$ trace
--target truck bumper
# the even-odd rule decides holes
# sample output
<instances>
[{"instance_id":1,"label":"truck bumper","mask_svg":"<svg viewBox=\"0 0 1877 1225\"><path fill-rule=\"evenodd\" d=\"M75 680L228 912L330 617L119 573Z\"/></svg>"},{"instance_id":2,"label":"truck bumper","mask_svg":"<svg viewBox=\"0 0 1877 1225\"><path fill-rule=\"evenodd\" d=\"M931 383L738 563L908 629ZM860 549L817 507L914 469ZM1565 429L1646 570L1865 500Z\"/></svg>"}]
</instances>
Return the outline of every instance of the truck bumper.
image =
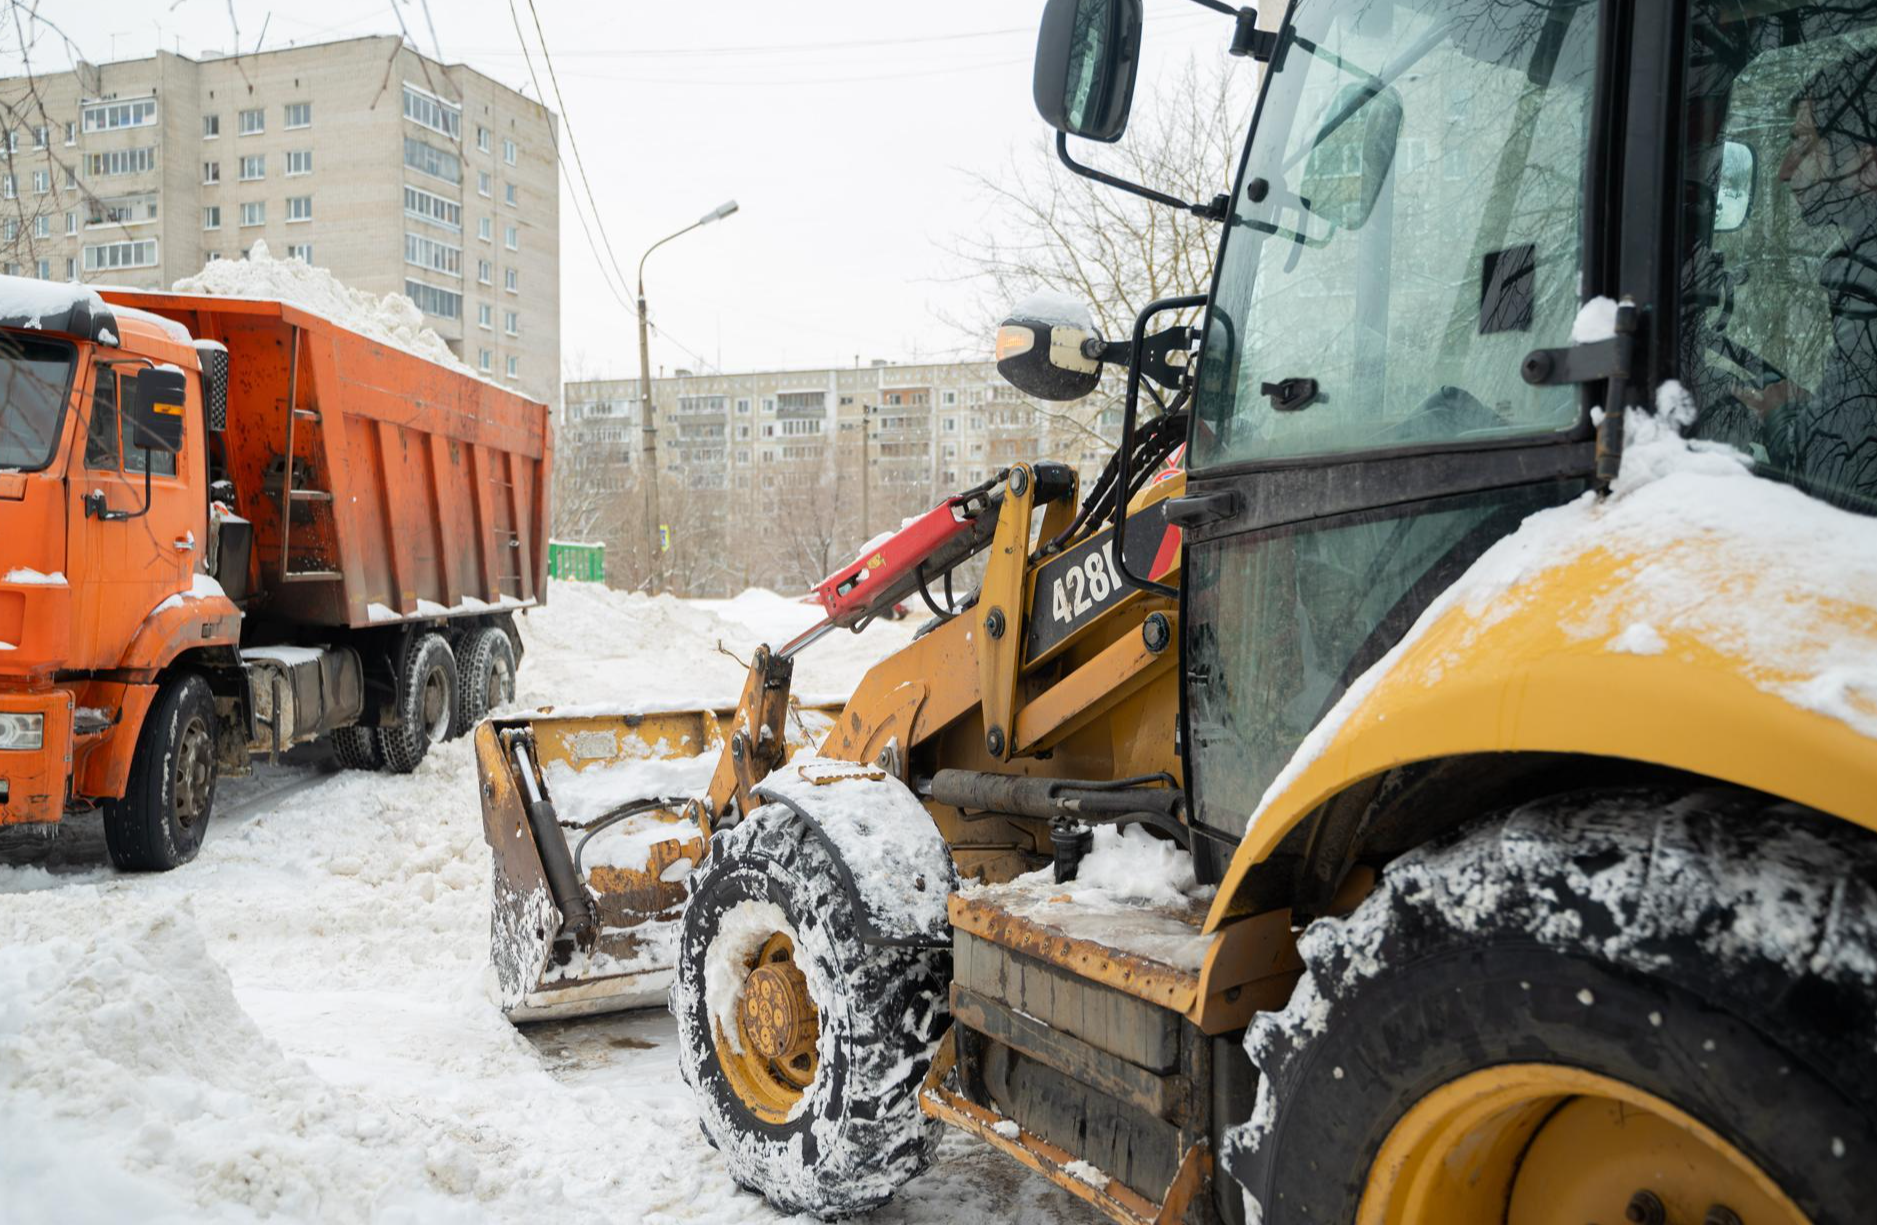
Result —
<instances>
[{"instance_id":1,"label":"truck bumper","mask_svg":"<svg viewBox=\"0 0 1877 1225\"><path fill-rule=\"evenodd\" d=\"M41 722L37 747L0 748L0 825L56 822L62 817L72 765L74 700L70 690L50 688L36 691L0 692L0 715L37 716Z\"/></svg>"}]
</instances>

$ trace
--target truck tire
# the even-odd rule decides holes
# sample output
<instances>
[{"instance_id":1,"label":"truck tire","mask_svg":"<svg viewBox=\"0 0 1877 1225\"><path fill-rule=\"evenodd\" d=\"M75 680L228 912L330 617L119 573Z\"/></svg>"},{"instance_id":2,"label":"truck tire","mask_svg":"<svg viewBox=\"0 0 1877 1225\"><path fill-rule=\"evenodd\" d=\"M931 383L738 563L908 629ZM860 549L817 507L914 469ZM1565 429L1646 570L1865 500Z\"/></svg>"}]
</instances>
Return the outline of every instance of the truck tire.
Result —
<instances>
[{"instance_id":1,"label":"truck tire","mask_svg":"<svg viewBox=\"0 0 1877 1225\"><path fill-rule=\"evenodd\" d=\"M514 699L516 664L513 647L506 633L495 627L481 627L465 635L457 654L459 669L457 707L459 723L454 734L461 735L472 729L492 710L507 704Z\"/></svg>"},{"instance_id":2,"label":"truck tire","mask_svg":"<svg viewBox=\"0 0 1877 1225\"><path fill-rule=\"evenodd\" d=\"M330 734L329 740L336 759L343 768L374 771L383 768L384 761L376 728L364 726L350 726L337 729Z\"/></svg>"},{"instance_id":3,"label":"truck tire","mask_svg":"<svg viewBox=\"0 0 1877 1225\"><path fill-rule=\"evenodd\" d=\"M1388 866L1382 884L1349 917L1313 923L1300 941L1307 972L1284 1012L1257 1016L1245 1043L1261 1074L1253 1117L1228 1135L1224 1163L1247 1191L1247 1218L1272 1224L1401 1218L1409 1195L1443 1225L1533 1220L1810 1222L1839 1225L1871 1219L1871 1170L1877 1167L1877 844L1862 831L1763 796L1721 792L1604 794L1537 801L1408 854Z\"/></svg>"},{"instance_id":4,"label":"truck tire","mask_svg":"<svg viewBox=\"0 0 1877 1225\"><path fill-rule=\"evenodd\" d=\"M413 636L406 645L398 673L397 698L400 721L397 725L378 728L378 737L386 768L395 773L409 773L415 770L432 745L451 738L456 725L457 665L446 640L433 632Z\"/></svg>"},{"instance_id":5,"label":"truck tire","mask_svg":"<svg viewBox=\"0 0 1877 1225\"><path fill-rule=\"evenodd\" d=\"M770 804L716 837L691 880L670 1004L678 1025L680 1068L698 1103L701 1126L736 1182L783 1210L836 1218L875 1208L931 1163L940 1127L918 1108L917 1095L946 1022L950 952L862 945L852 905L826 847L789 808Z\"/></svg>"},{"instance_id":6,"label":"truck tire","mask_svg":"<svg viewBox=\"0 0 1877 1225\"><path fill-rule=\"evenodd\" d=\"M133 871L168 871L192 860L199 850L210 818L218 775L215 750L216 716L213 696L206 681L193 674L174 678L157 694L140 731L123 798L103 803L103 825L108 852L116 868Z\"/></svg>"}]
</instances>

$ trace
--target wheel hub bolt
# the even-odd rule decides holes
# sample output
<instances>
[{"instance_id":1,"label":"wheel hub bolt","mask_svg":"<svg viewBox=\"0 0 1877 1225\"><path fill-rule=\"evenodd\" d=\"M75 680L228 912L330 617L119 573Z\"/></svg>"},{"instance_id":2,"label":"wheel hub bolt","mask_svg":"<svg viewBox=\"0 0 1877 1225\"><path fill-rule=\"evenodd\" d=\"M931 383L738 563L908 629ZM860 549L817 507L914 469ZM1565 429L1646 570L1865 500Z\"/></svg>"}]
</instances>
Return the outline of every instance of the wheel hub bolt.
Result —
<instances>
[{"instance_id":1,"label":"wheel hub bolt","mask_svg":"<svg viewBox=\"0 0 1877 1225\"><path fill-rule=\"evenodd\" d=\"M1625 1209L1625 1220L1635 1225L1666 1225L1666 1210L1660 1198L1649 1190L1638 1190L1632 1196Z\"/></svg>"},{"instance_id":2,"label":"wheel hub bolt","mask_svg":"<svg viewBox=\"0 0 1877 1225\"><path fill-rule=\"evenodd\" d=\"M1730 1208L1722 1204L1714 1204L1709 1207L1704 1218L1704 1225L1743 1225L1740 1216Z\"/></svg>"}]
</instances>

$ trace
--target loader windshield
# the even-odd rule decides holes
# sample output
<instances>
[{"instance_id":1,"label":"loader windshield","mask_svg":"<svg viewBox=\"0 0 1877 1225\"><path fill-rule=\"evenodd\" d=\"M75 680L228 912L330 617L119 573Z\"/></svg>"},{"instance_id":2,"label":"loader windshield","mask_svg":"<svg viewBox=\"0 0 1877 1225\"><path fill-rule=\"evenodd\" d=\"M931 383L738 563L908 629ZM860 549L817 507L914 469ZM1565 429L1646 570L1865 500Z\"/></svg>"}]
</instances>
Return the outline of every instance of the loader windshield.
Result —
<instances>
[{"instance_id":1,"label":"loader windshield","mask_svg":"<svg viewBox=\"0 0 1877 1225\"><path fill-rule=\"evenodd\" d=\"M1574 0L1511 6L1499 0L1299 0L1284 32L1224 243L1200 381L1194 467L1431 446L1567 431L1579 420L1574 388L1530 388L1520 377L1520 362L1531 349L1567 345L1578 306L1582 180L1589 125L1599 6Z\"/></svg>"},{"instance_id":2,"label":"loader windshield","mask_svg":"<svg viewBox=\"0 0 1877 1225\"><path fill-rule=\"evenodd\" d=\"M74 364L74 349L68 342L0 331L0 470L33 471L45 468L51 462L58 445L59 431L69 394Z\"/></svg>"},{"instance_id":3,"label":"loader windshield","mask_svg":"<svg viewBox=\"0 0 1877 1225\"><path fill-rule=\"evenodd\" d=\"M1748 451L1760 473L1848 509L1877 515L1877 6L1790 3L1748 13L1736 2L1704 1L1691 5L1683 173L1681 353L1682 381L1694 399L1693 435Z\"/></svg>"}]
</instances>

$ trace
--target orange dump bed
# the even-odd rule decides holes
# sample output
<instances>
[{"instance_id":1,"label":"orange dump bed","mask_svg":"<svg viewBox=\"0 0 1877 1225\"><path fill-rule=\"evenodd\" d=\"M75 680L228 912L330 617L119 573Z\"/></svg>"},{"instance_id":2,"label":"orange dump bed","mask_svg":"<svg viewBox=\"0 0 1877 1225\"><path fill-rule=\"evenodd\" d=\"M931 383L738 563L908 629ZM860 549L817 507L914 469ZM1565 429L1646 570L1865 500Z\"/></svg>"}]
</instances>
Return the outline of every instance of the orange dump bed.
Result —
<instances>
[{"instance_id":1,"label":"orange dump bed","mask_svg":"<svg viewBox=\"0 0 1877 1225\"><path fill-rule=\"evenodd\" d=\"M250 592L266 594L265 615L269 621L359 627L405 619L523 606L540 600L544 590L550 433L548 406L374 340L280 301L107 290L105 300L175 320L200 340L217 340L229 350L228 406L219 459L235 489L235 512L254 523Z\"/></svg>"}]
</instances>

